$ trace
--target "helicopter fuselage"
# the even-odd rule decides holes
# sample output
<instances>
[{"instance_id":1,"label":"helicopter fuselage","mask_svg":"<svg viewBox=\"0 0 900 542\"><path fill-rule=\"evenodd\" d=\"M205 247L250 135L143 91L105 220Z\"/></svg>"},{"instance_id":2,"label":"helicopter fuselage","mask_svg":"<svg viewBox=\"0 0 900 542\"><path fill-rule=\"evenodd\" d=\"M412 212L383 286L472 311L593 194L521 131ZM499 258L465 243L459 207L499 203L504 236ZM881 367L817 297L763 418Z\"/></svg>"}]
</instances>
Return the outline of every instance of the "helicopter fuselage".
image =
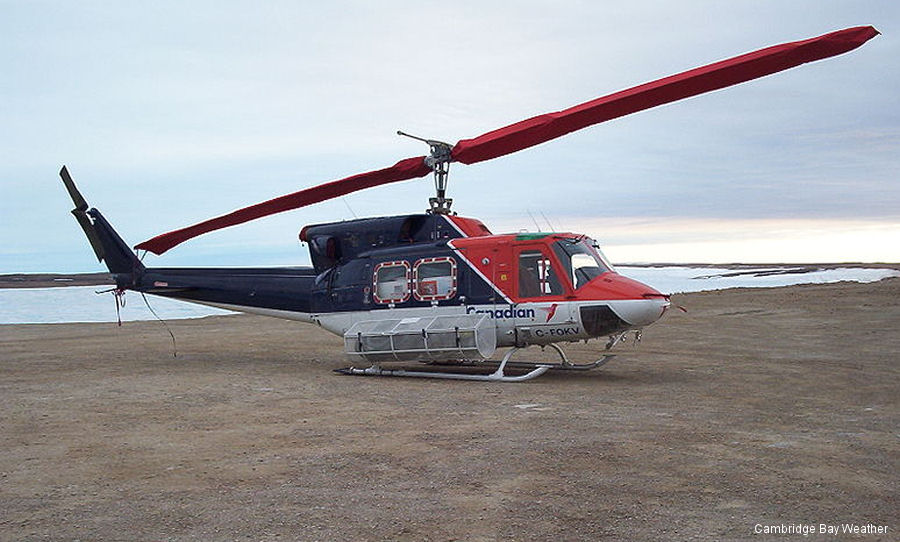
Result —
<instances>
[{"instance_id":1,"label":"helicopter fuselage","mask_svg":"<svg viewBox=\"0 0 900 542\"><path fill-rule=\"evenodd\" d=\"M478 220L439 213L363 219L305 227L300 236L309 246L313 267L252 269L147 268L132 289L238 311L315 323L333 333L344 336L359 322L396 321L409 322L443 316L458 316L487 321L494 334L496 347L538 345L608 336L649 325L663 315L669 304L667 297L648 286L619 275L607 261L597 245L586 236L572 233L527 233L494 235Z\"/></svg>"}]
</instances>

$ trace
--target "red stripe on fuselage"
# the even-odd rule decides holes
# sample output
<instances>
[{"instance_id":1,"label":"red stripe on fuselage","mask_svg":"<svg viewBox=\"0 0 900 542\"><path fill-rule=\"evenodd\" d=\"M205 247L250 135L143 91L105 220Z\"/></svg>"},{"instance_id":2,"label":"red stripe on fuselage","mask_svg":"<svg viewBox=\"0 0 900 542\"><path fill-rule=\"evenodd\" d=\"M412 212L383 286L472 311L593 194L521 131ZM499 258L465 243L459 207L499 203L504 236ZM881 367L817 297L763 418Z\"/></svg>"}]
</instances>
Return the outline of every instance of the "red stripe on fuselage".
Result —
<instances>
[{"instance_id":1,"label":"red stripe on fuselage","mask_svg":"<svg viewBox=\"0 0 900 542\"><path fill-rule=\"evenodd\" d=\"M467 237L474 237L491 236L490 230L478 219L449 215L445 215L448 220L464 235Z\"/></svg>"}]
</instances>

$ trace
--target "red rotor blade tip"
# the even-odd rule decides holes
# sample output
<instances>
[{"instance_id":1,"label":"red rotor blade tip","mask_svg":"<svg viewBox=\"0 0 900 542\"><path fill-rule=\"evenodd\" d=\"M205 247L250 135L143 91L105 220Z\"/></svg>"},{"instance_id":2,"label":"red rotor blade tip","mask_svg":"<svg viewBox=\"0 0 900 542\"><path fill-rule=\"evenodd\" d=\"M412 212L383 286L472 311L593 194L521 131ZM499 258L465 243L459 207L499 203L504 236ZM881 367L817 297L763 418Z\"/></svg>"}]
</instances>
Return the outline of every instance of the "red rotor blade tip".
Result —
<instances>
[{"instance_id":1,"label":"red rotor blade tip","mask_svg":"<svg viewBox=\"0 0 900 542\"><path fill-rule=\"evenodd\" d=\"M452 157L455 161L470 164L516 152L595 124L647 109L779 72L806 63L842 54L858 47L880 33L870 25L845 29L810 39L773 46L694 69L612 94L560 111L536 116L481 135L474 138L459 141L452 150Z\"/></svg>"}]
</instances>

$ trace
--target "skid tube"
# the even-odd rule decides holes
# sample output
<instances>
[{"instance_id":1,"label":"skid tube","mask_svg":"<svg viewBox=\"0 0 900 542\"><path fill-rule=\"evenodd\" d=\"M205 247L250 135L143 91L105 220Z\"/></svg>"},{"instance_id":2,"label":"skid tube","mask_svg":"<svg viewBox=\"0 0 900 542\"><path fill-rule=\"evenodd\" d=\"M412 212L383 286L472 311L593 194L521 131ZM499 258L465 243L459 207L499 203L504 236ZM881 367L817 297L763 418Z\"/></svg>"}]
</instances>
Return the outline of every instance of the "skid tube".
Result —
<instances>
[{"instance_id":1,"label":"skid tube","mask_svg":"<svg viewBox=\"0 0 900 542\"><path fill-rule=\"evenodd\" d=\"M493 373L487 374L446 372L442 371L418 371L402 369L386 369L377 364L364 368L349 367L334 370L342 374L368 376L393 376L427 378L482 381L519 382L533 379L543 374L549 370L568 370L585 371L600 367L612 359L615 355L605 355L595 362L584 364L574 364L569 361L560 347L554 344L549 344L559 355L562 361L558 363L540 363L514 362L510 361L513 354L523 348L517 347L511 348L504 356ZM504 372L506 368L525 369L531 369L526 374L512 376L508 375ZM467 367L474 367L487 365L483 363L469 363L461 365ZM446 364L435 363L431 365L448 366L458 366L461 364Z\"/></svg>"}]
</instances>

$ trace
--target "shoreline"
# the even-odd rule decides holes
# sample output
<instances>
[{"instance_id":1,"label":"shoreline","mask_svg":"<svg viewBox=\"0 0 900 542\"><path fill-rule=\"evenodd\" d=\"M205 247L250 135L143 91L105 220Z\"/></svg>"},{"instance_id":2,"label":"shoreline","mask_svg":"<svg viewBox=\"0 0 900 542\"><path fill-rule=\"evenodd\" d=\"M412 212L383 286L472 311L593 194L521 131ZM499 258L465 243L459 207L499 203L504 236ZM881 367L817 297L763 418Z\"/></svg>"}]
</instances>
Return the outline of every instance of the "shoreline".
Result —
<instances>
[{"instance_id":1,"label":"shoreline","mask_svg":"<svg viewBox=\"0 0 900 542\"><path fill-rule=\"evenodd\" d=\"M97 273L17 273L0 275L0 289L23 288L44 288L55 287L115 285L112 274L105 272Z\"/></svg>"},{"instance_id":2,"label":"shoreline","mask_svg":"<svg viewBox=\"0 0 900 542\"><path fill-rule=\"evenodd\" d=\"M783 268L783 271L774 271L774 273L802 273L846 268L889 269L900 271L900 263L877 262L873 263L857 262L845 262L841 263L770 263L766 264L730 263L723 264L695 263L622 263L614 264L615 267L644 268L663 268L670 267L727 269L751 272L762 269ZM27 288L44 288L78 286L94 286L115 285L113 274L106 272L94 273L20 273L0 274L0 289Z\"/></svg>"}]
</instances>

